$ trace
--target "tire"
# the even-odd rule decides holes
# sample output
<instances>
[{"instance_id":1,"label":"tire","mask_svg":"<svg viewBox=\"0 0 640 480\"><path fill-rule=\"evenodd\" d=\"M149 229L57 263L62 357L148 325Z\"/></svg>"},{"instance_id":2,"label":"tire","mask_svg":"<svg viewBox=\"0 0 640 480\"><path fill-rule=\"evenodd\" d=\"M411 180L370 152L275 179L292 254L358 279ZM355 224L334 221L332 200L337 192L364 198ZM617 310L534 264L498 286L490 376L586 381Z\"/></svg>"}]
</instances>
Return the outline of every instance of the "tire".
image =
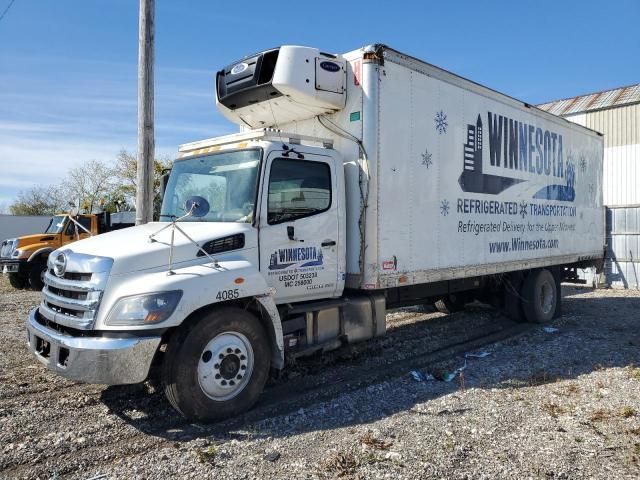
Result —
<instances>
[{"instance_id":1,"label":"tire","mask_svg":"<svg viewBox=\"0 0 640 480\"><path fill-rule=\"evenodd\" d=\"M170 340L162 367L162 378L165 394L174 408L189 420L208 422L229 418L250 409L257 400L263 389L270 371L271 353L267 335L259 320L249 312L238 308L224 307L207 312L176 332Z\"/></svg>"},{"instance_id":2,"label":"tire","mask_svg":"<svg viewBox=\"0 0 640 480\"><path fill-rule=\"evenodd\" d=\"M28 278L30 287L34 290L42 290L44 286L43 276L46 270L46 263L44 263L40 260L34 260L30 265L28 274Z\"/></svg>"},{"instance_id":3,"label":"tire","mask_svg":"<svg viewBox=\"0 0 640 480\"><path fill-rule=\"evenodd\" d=\"M434 306L438 312L446 314L450 314L464 310L465 305L468 299L464 293L460 293L458 294L451 294L447 296L442 298L434 303Z\"/></svg>"},{"instance_id":4,"label":"tire","mask_svg":"<svg viewBox=\"0 0 640 480\"><path fill-rule=\"evenodd\" d=\"M23 289L27 286L28 282L28 278L22 275L20 275L16 273L12 273L8 274L9 281L12 287L18 289Z\"/></svg>"},{"instance_id":5,"label":"tire","mask_svg":"<svg viewBox=\"0 0 640 480\"><path fill-rule=\"evenodd\" d=\"M558 300L556 280L551 272L545 269L531 271L527 276L524 282L523 291L523 308L526 319L530 322L537 323L544 323L550 321L555 314L558 304Z\"/></svg>"}]
</instances>

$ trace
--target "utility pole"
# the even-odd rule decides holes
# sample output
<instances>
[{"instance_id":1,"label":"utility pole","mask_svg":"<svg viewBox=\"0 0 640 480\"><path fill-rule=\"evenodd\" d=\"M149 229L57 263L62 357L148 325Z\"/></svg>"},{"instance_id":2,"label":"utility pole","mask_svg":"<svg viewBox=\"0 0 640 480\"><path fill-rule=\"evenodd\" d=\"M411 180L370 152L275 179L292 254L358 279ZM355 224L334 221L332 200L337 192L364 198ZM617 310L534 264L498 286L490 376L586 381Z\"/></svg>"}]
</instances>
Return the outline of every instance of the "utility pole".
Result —
<instances>
[{"instance_id":1,"label":"utility pole","mask_svg":"<svg viewBox=\"0 0 640 480\"><path fill-rule=\"evenodd\" d=\"M154 198L153 185L154 161L154 19L155 10L154 0L140 0L139 21L138 91L138 148L137 171L136 208L136 225L144 224L153 220L153 202Z\"/></svg>"}]
</instances>

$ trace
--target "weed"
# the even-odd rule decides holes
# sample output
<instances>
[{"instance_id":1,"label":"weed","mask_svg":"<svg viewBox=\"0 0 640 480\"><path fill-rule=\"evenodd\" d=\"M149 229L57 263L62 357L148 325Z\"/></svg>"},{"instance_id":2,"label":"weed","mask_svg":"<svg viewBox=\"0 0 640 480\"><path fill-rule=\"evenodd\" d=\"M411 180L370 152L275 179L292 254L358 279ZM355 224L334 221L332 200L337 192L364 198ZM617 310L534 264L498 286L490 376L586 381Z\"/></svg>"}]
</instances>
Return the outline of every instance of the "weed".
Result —
<instances>
[{"instance_id":1,"label":"weed","mask_svg":"<svg viewBox=\"0 0 640 480\"><path fill-rule=\"evenodd\" d=\"M542 405L544 410L551 416L556 419L559 415L565 413L565 409L562 407L554 403L546 403Z\"/></svg>"},{"instance_id":2,"label":"weed","mask_svg":"<svg viewBox=\"0 0 640 480\"><path fill-rule=\"evenodd\" d=\"M197 451L198 460L202 463L206 463L213 464L217 453L217 448L213 445L201 450Z\"/></svg>"},{"instance_id":3,"label":"weed","mask_svg":"<svg viewBox=\"0 0 640 480\"><path fill-rule=\"evenodd\" d=\"M360 442L372 448L379 450L387 450L392 444L392 442L386 442L383 440L376 438L370 430L366 431L360 438Z\"/></svg>"},{"instance_id":4,"label":"weed","mask_svg":"<svg viewBox=\"0 0 640 480\"><path fill-rule=\"evenodd\" d=\"M626 406L622 408L621 408L619 412L619 416L625 418L629 418L636 415L636 411L632 407Z\"/></svg>"},{"instance_id":5,"label":"weed","mask_svg":"<svg viewBox=\"0 0 640 480\"><path fill-rule=\"evenodd\" d=\"M556 382L559 378L557 376L550 374L545 371L539 371L534 373L529 377L528 382L529 386L537 386Z\"/></svg>"},{"instance_id":6,"label":"weed","mask_svg":"<svg viewBox=\"0 0 640 480\"><path fill-rule=\"evenodd\" d=\"M640 380L640 367L636 367L636 366L632 364L627 367L628 371L628 375L630 379Z\"/></svg>"},{"instance_id":7,"label":"weed","mask_svg":"<svg viewBox=\"0 0 640 480\"><path fill-rule=\"evenodd\" d=\"M341 477L352 475L358 467L358 463L355 457L350 453L341 453L335 453L326 458L322 463L322 467L327 471L335 474L336 476Z\"/></svg>"},{"instance_id":8,"label":"weed","mask_svg":"<svg viewBox=\"0 0 640 480\"><path fill-rule=\"evenodd\" d=\"M608 411L604 409L598 409L593 412L590 418L591 422L594 422L603 421L610 418L612 414Z\"/></svg>"},{"instance_id":9,"label":"weed","mask_svg":"<svg viewBox=\"0 0 640 480\"><path fill-rule=\"evenodd\" d=\"M575 384L568 384L566 388L566 393L570 395L579 393L580 391L579 387Z\"/></svg>"}]
</instances>

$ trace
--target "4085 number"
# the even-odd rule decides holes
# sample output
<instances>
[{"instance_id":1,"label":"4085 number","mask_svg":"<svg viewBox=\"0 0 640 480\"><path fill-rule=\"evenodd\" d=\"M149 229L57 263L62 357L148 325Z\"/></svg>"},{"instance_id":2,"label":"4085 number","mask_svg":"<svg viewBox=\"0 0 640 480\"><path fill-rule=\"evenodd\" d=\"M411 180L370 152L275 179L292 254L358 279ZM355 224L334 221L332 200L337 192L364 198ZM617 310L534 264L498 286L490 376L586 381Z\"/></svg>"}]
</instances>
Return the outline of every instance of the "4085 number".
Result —
<instances>
[{"instance_id":1,"label":"4085 number","mask_svg":"<svg viewBox=\"0 0 640 480\"><path fill-rule=\"evenodd\" d=\"M239 290L237 289L231 289L227 290L223 290L218 292L216 296L216 299L221 301L235 299L239 298Z\"/></svg>"}]
</instances>

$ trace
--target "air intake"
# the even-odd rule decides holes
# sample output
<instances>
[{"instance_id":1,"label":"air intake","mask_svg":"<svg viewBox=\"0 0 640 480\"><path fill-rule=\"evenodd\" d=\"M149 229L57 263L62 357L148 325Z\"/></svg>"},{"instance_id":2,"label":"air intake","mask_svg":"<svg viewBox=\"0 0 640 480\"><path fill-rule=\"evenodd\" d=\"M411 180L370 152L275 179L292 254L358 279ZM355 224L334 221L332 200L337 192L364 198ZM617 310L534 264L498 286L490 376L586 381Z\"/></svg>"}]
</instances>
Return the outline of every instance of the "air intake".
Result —
<instances>
[{"instance_id":1,"label":"air intake","mask_svg":"<svg viewBox=\"0 0 640 480\"><path fill-rule=\"evenodd\" d=\"M244 248L245 242L245 238L244 234L235 234L229 236L207 242L202 247L207 253L211 255ZM202 251L198 250L197 256L201 257L206 255Z\"/></svg>"}]
</instances>

